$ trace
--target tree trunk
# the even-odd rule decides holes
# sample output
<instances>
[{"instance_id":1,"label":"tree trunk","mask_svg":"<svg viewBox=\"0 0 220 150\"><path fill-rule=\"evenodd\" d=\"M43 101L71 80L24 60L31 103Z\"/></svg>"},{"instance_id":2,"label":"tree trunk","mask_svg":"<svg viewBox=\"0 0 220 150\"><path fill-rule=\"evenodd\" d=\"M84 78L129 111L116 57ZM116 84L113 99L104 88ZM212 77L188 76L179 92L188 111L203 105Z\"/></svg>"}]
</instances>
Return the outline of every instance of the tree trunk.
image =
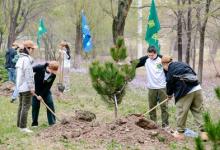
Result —
<instances>
[{"instance_id":1,"label":"tree trunk","mask_svg":"<svg viewBox=\"0 0 220 150\"><path fill-rule=\"evenodd\" d=\"M117 119L118 113L118 107L116 93L114 96L114 102L115 106L114 104L115 108L115 119Z\"/></svg>"},{"instance_id":2,"label":"tree trunk","mask_svg":"<svg viewBox=\"0 0 220 150\"><path fill-rule=\"evenodd\" d=\"M9 49L12 45L15 40L16 40L15 29L15 23L12 22L14 21L10 22L10 26L8 38L7 48Z\"/></svg>"},{"instance_id":3,"label":"tree trunk","mask_svg":"<svg viewBox=\"0 0 220 150\"><path fill-rule=\"evenodd\" d=\"M137 49L138 47L137 58L139 58L143 56L143 52L142 48L143 50L142 39L142 9L138 9L138 26L137 24L138 32L137 30L138 34L138 45ZM142 5L142 0L138 0L138 7L141 7Z\"/></svg>"},{"instance_id":4,"label":"tree trunk","mask_svg":"<svg viewBox=\"0 0 220 150\"><path fill-rule=\"evenodd\" d=\"M193 69L194 70L195 70L196 56L196 41L197 33L198 29L196 28L194 39L193 46L192 58L193 64L192 63Z\"/></svg>"},{"instance_id":5,"label":"tree trunk","mask_svg":"<svg viewBox=\"0 0 220 150\"><path fill-rule=\"evenodd\" d=\"M118 0L118 9L117 16L114 16L113 21L112 27L113 39L113 43L116 44L116 41L119 36L123 36L124 34L125 21L131 4L132 2L132 0Z\"/></svg>"},{"instance_id":6,"label":"tree trunk","mask_svg":"<svg viewBox=\"0 0 220 150\"><path fill-rule=\"evenodd\" d=\"M177 15L177 30L178 44L178 61L182 61L182 10L179 9ZM179 8L180 6L180 0L177 0L177 4Z\"/></svg>"},{"instance_id":7,"label":"tree trunk","mask_svg":"<svg viewBox=\"0 0 220 150\"><path fill-rule=\"evenodd\" d=\"M3 39L3 33L0 33L0 50L1 48L1 47Z\"/></svg>"},{"instance_id":8,"label":"tree trunk","mask_svg":"<svg viewBox=\"0 0 220 150\"><path fill-rule=\"evenodd\" d=\"M202 84L203 68L204 52L204 48L205 36L205 32L208 19L208 15L210 7L211 1L213 0L206 0L206 5L205 12L204 17L205 15L204 22L201 24L200 14L199 16L197 16L199 22L200 20L200 31L199 29L200 36L200 40L199 53L200 51L199 56L199 61L198 76L200 83Z\"/></svg>"},{"instance_id":9,"label":"tree trunk","mask_svg":"<svg viewBox=\"0 0 220 150\"><path fill-rule=\"evenodd\" d=\"M191 5L191 0L188 0L189 8L188 7L187 20L187 46L185 59L187 64L190 64L190 58L191 44L191 34L192 30L191 15L191 10L192 12Z\"/></svg>"},{"instance_id":10,"label":"tree trunk","mask_svg":"<svg viewBox=\"0 0 220 150\"><path fill-rule=\"evenodd\" d=\"M81 55L80 53L82 48L82 43L81 28L81 24L80 22L81 21L77 22L76 27L76 33L75 48L74 63L74 68L79 68L80 65Z\"/></svg>"},{"instance_id":11,"label":"tree trunk","mask_svg":"<svg viewBox=\"0 0 220 150\"><path fill-rule=\"evenodd\" d=\"M21 7L22 0L18 0L17 4L15 1L16 0L12 0L11 2L10 17L9 29L8 38L7 48L10 48L15 40L16 40L16 37L18 33L16 33L16 29L18 26L18 20L19 14Z\"/></svg>"},{"instance_id":12,"label":"tree trunk","mask_svg":"<svg viewBox=\"0 0 220 150\"><path fill-rule=\"evenodd\" d=\"M203 68L204 54L204 48L205 34L205 28L202 28L200 32L200 39L199 54L199 60L198 73L198 77L201 84L202 82Z\"/></svg>"}]
</instances>

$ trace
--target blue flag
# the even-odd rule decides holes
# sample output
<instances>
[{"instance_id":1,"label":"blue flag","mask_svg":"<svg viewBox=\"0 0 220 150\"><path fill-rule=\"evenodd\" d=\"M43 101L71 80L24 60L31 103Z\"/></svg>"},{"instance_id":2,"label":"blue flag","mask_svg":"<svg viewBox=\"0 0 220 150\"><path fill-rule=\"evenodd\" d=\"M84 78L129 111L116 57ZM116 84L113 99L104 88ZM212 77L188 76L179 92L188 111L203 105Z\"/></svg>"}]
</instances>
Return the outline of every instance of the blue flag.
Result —
<instances>
[{"instance_id":1,"label":"blue flag","mask_svg":"<svg viewBox=\"0 0 220 150\"><path fill-rule=\"evenodd\" d=\"M89 27L87 24L86 16L85 16L83 12L81 13L82 19L82 38L83 50L86 52L90 52L92 49L92 40Z\"/></svg>"}]
</instances>

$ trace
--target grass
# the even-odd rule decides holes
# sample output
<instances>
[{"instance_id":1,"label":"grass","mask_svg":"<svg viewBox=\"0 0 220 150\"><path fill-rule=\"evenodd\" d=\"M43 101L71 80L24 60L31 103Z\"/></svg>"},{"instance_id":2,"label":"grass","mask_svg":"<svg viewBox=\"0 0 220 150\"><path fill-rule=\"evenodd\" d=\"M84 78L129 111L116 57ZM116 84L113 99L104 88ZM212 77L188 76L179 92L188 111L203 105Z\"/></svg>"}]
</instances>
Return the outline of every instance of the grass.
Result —
<instances>
[{"instance_id":1,"label":"grass","mask_svg":"<svg viewBox=\"0 0 220 150\"><path fill-rule=\"evenodd\" d=\"M93 145L83 140L79 141L70 141L62 138L58 141L38 141L36 137L39 133L44 132L43 130L48 127L45 108L42 104L39 119L39 128L33 129L34 133L29 135L23 134L17 129L16 124L16 117L18 105L18 101L13 104L9 102L9 98L5 97L0 97L0 149L14 150L27 149L40 149L44 150L61 149L72 149L76 150L87 149L93 149ZM56 110L57 115L61 117L65 116L69 117L74 114L74 110L79 109L87 110L92 112L96 114L97 120L101 122L110 122L114 120L114 108L108 106L102 101L100 97L95 91L92 87L89 76L86 74L73 73L71 77L71 90L67 92L63 100L57 101L54 96L54 99ZM148 110L147 95L147 90L140 88L134 88L128 87L125 97L122 102L119 106L119 116L124 116L131 113L142 113ZM136 148L130 147L117 142L113 140L107 143L105 143L98 141L92 144L106 145L100 149L114 150L117 149L138 149ZM175 115L175 107L172 101L170 104L169 110L170 116L170 126L174 128L176 124ZM169 145L170 149L187 149L187 140L186 144L180 145L177 143L172 143ZM194 129L193 119L192 115L189 115L187 126L189 128ZM29 127L31 123L31 109L29 112L28 125ZM161 124L160 111L158 111L158 124ZM219 110L213 108L212 113L219 111Z\"/></svg>"}]
</instances>

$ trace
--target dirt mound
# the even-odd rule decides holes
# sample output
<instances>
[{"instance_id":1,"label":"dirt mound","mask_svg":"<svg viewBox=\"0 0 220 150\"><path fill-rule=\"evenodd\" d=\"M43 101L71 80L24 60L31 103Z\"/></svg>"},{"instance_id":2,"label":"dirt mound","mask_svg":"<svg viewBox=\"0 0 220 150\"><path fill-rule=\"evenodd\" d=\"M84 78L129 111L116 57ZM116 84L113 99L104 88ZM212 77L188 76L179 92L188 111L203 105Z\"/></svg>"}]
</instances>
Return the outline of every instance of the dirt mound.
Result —
<instances>
[{"instance_id":1,"label":"dirt mound","mask_svg":"<svg viewBox=\"0 0 220 150\"><path fill-rule=\"evenodd\" d=\"M141 116L134 115L130 115L119 119L114 122L110 123L101 123L94 121L90 122L79 120L75 117L72 117L67 124L57 124L52 127L45 130L38 135L42 139L51 138L49 139L57 140L61 138L71 140L78 140L83 139L89 142L94 143L98 140L105 142L109 142L112 140L114 140L121 144L131 145L133 146L137 146L141 149L145 149L150 147L149 146L166 149L168 149L168 144L175 139L167 132L153 124L154 129L144 128L139 126L138 121L142 126L145 122ZM151 124L152 126L152 121L149 121ZM101 145L96 145L99 146Z\"/></svg>"},{"instance_id":2,"label":"dirt mound","mask_svg":"<svg viewBox=\"0 0 220 150\"><path fill-rule=\"evenodd\" d=\"M11 95L14 89L14 85L15 87L14 83L10 81L6 81L6 82L0 84L0 95L8 96Z\"/></svg>"}]
</instances>

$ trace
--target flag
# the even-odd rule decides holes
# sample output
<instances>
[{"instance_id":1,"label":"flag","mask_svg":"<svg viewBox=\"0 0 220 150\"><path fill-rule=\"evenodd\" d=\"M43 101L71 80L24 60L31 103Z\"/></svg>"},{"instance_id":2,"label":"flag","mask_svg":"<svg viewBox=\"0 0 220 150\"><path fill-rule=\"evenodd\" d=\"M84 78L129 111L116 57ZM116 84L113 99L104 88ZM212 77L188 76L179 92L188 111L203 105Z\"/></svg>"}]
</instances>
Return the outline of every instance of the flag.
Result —
<instances>
[{"instance_id":1,"label":"flag","mask_svg":"<svg viewBox=\"0 0 220 150\"><path fill-rule=\"evenodd\" d=\"M149 44L149 46L154 46L158 49L157 50L158 55L160 52L160 48L158 38L158 32L160 29L160 23L158 17L156 8L154 0L152 0L152 1L149 14L148 21L147 29L145 39Z\"/></svg>"},{"instance_id":2,"label":"flag","mask_svg":"<svg viewBox=\"0 0 220 150\"><path fill-rule=\"evenodd\" d=\"M83 10L81 14L82 20L82 40L83 50L86 52L90 52L92 49L92 40L89 27L87 23L86 17L83 12Z\"/></svg>"},{"instance_id":3,"label":"flag","mask_svg":"<svg viewBox=\"0 0 220 150\"><path fill-rule=\"evenodd\" d=\"M40 41L42 37L47 31L46 27L45 27L43 19L41 18L39 21L39 23L37 35L37 44L39 48L40 46Z\"/></svg>"}]
</instances>

